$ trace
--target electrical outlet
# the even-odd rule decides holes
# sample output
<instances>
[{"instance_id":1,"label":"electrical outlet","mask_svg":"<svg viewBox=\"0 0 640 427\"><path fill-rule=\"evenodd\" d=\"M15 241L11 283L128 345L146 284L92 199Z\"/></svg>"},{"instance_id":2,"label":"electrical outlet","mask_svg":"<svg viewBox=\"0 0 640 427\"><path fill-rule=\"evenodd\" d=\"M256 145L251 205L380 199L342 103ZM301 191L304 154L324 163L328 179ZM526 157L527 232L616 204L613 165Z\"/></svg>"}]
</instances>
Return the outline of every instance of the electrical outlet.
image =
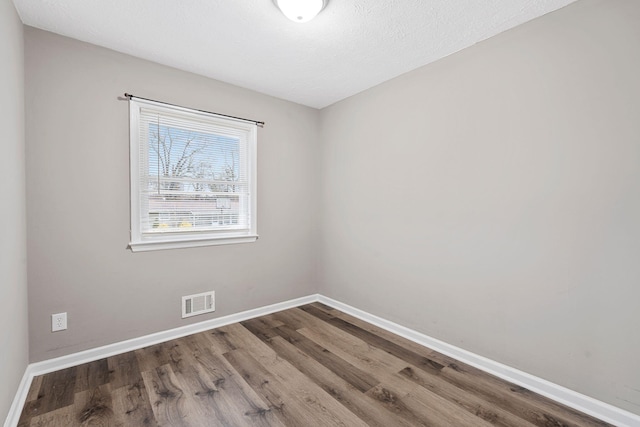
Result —
<instances>
[{"instance_id":1,"label":"electrical outlet","mask_svg":"<svg viewBox=\"0 0 640 427\"><path fill-rule=\"evenodd\" d=\"M67 313L65 312L63 313L53 314L52 317L52 332L60 331L68 329L67 328Z\"/></svg>"}]
</instances>

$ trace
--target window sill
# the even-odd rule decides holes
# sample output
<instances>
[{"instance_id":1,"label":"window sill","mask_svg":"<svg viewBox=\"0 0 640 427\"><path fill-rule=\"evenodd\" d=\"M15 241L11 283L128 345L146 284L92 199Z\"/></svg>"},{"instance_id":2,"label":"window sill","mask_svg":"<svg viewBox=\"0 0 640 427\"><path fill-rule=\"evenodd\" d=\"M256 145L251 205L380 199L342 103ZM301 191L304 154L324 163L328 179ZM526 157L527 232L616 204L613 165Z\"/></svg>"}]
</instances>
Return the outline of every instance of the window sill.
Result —
<instances>
[{"instance_id":1,"label":"window sill","mask_svg":"<svg viewBox=\"0 0 640 427\"><path fill-rule=\"evenodd\" d=\"M176 249L233 244L246 243L251 243L256 241L258 237L257 235L242 235L244 236L216 238L169 240L157 240L137 242L129 242L129 248L133 252L153 251L157 250Z\"/></svg>"}]
</instances>

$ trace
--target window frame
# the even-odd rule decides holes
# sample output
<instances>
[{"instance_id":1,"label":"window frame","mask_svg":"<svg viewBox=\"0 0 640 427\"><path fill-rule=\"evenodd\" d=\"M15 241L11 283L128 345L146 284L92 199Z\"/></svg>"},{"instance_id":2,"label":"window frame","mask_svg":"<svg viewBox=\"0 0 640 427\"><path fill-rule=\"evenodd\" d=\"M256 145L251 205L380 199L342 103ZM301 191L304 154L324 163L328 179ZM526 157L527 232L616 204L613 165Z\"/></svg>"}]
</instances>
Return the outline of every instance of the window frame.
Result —
<instances>
[{"instance_id":1,"label":"window frame","mask_svg":"<svg viewBox=\"0 0 640 427\"><path fill-rule=\"evenodd\" d=\"M255 242L258 238L257 227L257 124L253 122L163 103L132 97L129 101L130 157L130 238L129 247L133 252L196 247ZM149 144L140 137L141 116L141 109L145 107L172 114L180 114L184 119L205 120L213 124L231 129L235 132L242 132L246 141L246 159L247 181L249 194L248 203L248 228L239 230L196 230L180 232L173 231L166 233L144 233L141 226L142 210L145 197L142 193L141 182L142 172L140 144Z\"/></svg>"}]
</instances>

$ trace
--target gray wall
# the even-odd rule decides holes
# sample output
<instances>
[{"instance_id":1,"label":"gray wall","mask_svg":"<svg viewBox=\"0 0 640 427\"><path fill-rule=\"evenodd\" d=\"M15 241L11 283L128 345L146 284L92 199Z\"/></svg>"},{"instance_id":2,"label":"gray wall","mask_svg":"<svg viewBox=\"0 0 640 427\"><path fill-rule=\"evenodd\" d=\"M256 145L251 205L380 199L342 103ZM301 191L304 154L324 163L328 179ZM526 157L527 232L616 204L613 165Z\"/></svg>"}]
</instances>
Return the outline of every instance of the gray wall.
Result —
<instances>
[{"instance_id":1,"label":"gray wall","mask_svg":"<svg viewBox=\"0 0 640 427\"><path fill-rule=\"evenodd\" d=\"M308 189L318 187L318 154L319 114L315 110L53 34L27 27L25 31L28 257L31 361L33 362L315 293L315 247L317 195ZM266 121L265 129L259 129L258 239L256 243L201 248L134 253L126 249L129 239L129 170L128 103L117 98L125 92L195 108ZM180 296L215 289L217 312L184 320L180 319ZM50 333L50 314L68 311L69 330Z\"/></svg>"},{"instance_id":2,"label":"gray wall","mask_svg":"<svg viewBox=\"0 0 640 427\"><path fill-rule=\"evenodd\" d=\"M640 2L632 0L584 0L322 110L322 172L323 200L321 293L490 358L640 414L640 309L640 25Z\"/></svg>"},{"instance_id":3,"label":"gray wall","mask_svg":"<svg viewBox=\"0 0 640 427\"><path fill-rule=\"evenodd\" d=\"M0 421L5 419L28 361L28 334L25 207L25 177L24 104L24 81L23 77L24 55L23 26L10 0L0 0L0 129L2 129L2 154L0 158L0 198L1 202L0 215L1 232L0 243L0 324L4 325L0 331Z\"/></svg>"}]
</instances>

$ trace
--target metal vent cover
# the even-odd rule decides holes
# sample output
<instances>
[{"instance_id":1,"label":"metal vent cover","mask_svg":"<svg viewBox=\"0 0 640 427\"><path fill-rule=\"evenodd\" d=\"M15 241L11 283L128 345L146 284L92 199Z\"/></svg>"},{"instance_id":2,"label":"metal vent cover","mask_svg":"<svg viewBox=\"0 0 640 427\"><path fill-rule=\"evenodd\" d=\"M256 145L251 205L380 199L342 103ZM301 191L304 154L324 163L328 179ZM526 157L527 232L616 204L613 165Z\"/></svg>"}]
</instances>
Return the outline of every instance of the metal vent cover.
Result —
<instances>
[{"instance_id":1,"label":"metal vent cover","mask_svg":"<svg viewBox=\"0 0 640 427\"><path fill-rule=\"evenodd\" d=\"M195 294L182 297L182 318L185 318L215 311L215 291L209 291L203 293Z\"/></svg>"}]
</instances>

